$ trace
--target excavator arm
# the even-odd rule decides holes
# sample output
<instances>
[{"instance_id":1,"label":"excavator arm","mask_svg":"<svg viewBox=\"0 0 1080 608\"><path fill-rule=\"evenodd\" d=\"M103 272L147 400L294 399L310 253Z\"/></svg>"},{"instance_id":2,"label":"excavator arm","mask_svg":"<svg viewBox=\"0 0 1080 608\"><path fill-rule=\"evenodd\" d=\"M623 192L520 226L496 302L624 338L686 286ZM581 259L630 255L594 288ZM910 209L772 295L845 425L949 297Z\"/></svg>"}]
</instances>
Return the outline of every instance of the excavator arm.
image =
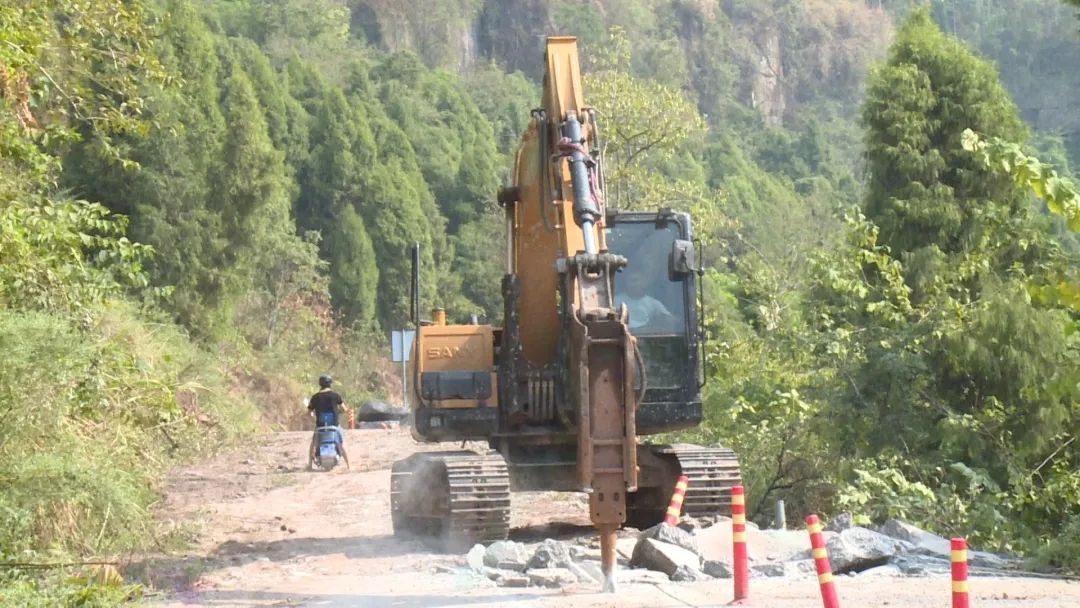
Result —
<instances>
[{"instance_id":1,"label":"excavator arm","mask_svg":"<svg viewBox=\"0 0 1080 608\"><path fill-rule=\"evenodd\" d=\"M637 462L635 419L638 397L637 382L640 359L635 339L629 330L627 310L615 306L614 275L627 264L627 259L604 250L603 219L604 192L595 113L584 105L576 39L556 36L547 41L547 65L540 132L540 148L552 151L536 174L552 188L539 188L540 214L553 207L574 220L560 224L562 249L554 262L561 284L559 295L564 302L560 323L566 343L568 403L576 412L578 483L589 496L589 514L601 537L602 560L606 590L614 589L616 531L626 520L627 493L637 490ZM542 228L520 223L514 227L517 234Z\"/></svg>"}]
</instances>

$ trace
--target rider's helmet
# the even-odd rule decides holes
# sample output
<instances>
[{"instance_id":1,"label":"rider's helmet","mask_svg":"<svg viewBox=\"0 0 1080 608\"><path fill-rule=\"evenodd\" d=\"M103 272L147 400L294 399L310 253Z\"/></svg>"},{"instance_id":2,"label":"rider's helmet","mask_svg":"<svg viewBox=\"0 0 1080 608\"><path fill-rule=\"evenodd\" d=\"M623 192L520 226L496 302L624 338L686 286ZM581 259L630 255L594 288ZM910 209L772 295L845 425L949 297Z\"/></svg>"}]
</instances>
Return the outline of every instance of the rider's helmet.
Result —
<instances>
[{"instance_id":1,"label":"rider's helmet","mask_svg":"<svg viewBox=\"0 0 1080 608\"><path fill-rule=\"evenodd\" d=\"M328 375L321 375L318 380L320 388L330 388L333 382L332 378Z\"/></svg>"}]
</instances>

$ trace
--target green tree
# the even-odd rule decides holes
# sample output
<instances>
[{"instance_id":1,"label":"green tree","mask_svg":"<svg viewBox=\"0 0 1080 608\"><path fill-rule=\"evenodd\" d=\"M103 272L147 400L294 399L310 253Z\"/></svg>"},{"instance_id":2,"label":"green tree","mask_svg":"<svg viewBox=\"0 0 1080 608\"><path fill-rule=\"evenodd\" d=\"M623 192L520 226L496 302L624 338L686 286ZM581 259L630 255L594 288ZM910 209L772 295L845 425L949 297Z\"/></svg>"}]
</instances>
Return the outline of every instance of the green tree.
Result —
<instances>
[{"instance_id":1,"label":"green tree","mask_svg":"<svg viewBox=\"0 0 1080 608\"><path fill-rule=\"evenodd\" d=\"M427 70L415 55L408 53L396 53L379 64L372 72L382 106L388 117L403 131L442 214L449 220L449 230L454 233L462 223L476 219L483 208L484 202L493 200L498 181L498 171L494 165L497 155L491 124L480 112L457 78L445 70Z\"/></svg>"},{"instance_id":2,"label":"green tree","mask_svg":"<svg viewBox=\"0 0 1080 608\"><path fill-rule=\"evenodd\" d=\"M147 111L155 126L147 132L129 132L109 142L90 133L65 159L64 184L78 194L103 203L115 212L130 216L130 238L154 246L158 253L149 266L154 285L172 289L164 305L180 320L201 335L210 334L226 298L229 277L218 269L225 245L221 237L220 212L208 205L212 191L211 172L219 159L226 124L221 108L221 65L214 36L205 26L197 10L186 2L174 2L160 28L159 52L163 65L185 85L151 88L155 102ZM138 164L135 168L114 161L113 147Z\"/></svg>"},{"instance_id":3,"label":"green tree","mask_svg":"<svg viewBox=\"0 0 1080 608\"><path fill-rule=\"evenodd\" d=\"M369 320L375 318L379 273L372 241L362 219L351 205L346 205L327 235L330 267L334 269L330 290L332 301L348 320Z\"/></svg>"},{"instance_id":4,"label":"green tree","mask_svg":"<svg viewBox=\"0 0 1080 608\"><path fill-rule=\"evenodd\" d=\"M531 109L535 107L540 95L539 87L527 80L520 71L509 74L503 73L493 62L475 68L465 76L467 89L482 116L491 123L496 147L503 157L496 165L504 175L508 175L513 153L528 124Z\"/></svg>"},{"instance_id":5,"label":"green tree","mask_svg":"<svg viewBox=\"0 0 1080 608\"><path fill-rule=\"evenodd\" d=\"M848 246L835 254L819 255L813 309L822 338L817 347L820 356L830 359L847 385L830 408L830 415L848 422L829 431L849 460L845 470L871 491L850 490L843 498L873 516L908 515L942 531L961 526L986 542L1009 542L1003 528L1022 525L1046 535L1063 520L1056 507L1076 495L1073 486L1045 473L1039 463L1053 461L1070 435L1080 370L1068 310L1033 301L1029 288L1059 274L1063 262L1043 223L1032 217L1030 199L1009 177L997 175L964 148L963 133L968 126L1020 138L1025 134L1017 114L990 66L938 30L925 11L915 11L900 30L886 64L872 76L864 112L870 185L864 204L867 216L851 218Z\"/></svg>"},{"instance_id":6,"label":"green tree","mask_svg":"<svg viewBox=\"0 0 1080 608\"><path fill-rule=\"evenodd\" d=\"M226 123L221 162L213 170L212 181L216 198L208 204L220 214L222 226L221 238L228 244L218 268L234 278L232 299L237 299L253 290L266 295L257 305L261 317L266 319L266 345L272 346L276 317L284 300L297 289L319 290L317 258L311 255L314 243L300 239L296 234L296 224L292 215L290 194L295 188L285 164L285 153L274 147L267 123L251 82L235 60L231 68L232 74L225 83L222 105ZM285 118L282 111L278 128L285 129Z\"/></svg>"},{"instance_id":7,"label":"green tree","mask_svg":"<svg viewBox=\"0 0 1080 608\"><path fill-rule=\"evenodd\" d=\"M375 292L363 293L359 290L373 287L371 278L378 276L377 261L370 253L372 241L359 214L367 173L376 162L376 143L368 125L362 120L361 109L349 103L341 90L331 87L313 74L307 78L323 90L311 92L319 95L316 112L312 121L310 136L314 145L299 174L300 193L296 206L298 220L304 228L322 233L323 258L330 262L330 281L335 307L349 313L348 320L364 322L374 318L375 309L368 304L375 300ZM296 66L294 74L302 69Z\"/></svg>"},{"instance_id":8,"label":"green tree","mask_svg":"<svg viewBox=\"0 0 1080 608\"><path fill-rule=\"evenodd\" d=\"M976 246L986 233L996 228L1002 213L1009 215L1021 214L1028 201L1010 181L992 173L963 150L960 137L965 128L1019 142L1027 137L1016 107L1002 87L993 66L975 57L959 40L944 36L925 11L914 12L898 33L885 64L871 78L863 115L867 130L867 163L871 182L864 206L868 218L882 228L882 242L900 253L935 257L939 254L954 255Z\"/></svg>"}]
</instances>

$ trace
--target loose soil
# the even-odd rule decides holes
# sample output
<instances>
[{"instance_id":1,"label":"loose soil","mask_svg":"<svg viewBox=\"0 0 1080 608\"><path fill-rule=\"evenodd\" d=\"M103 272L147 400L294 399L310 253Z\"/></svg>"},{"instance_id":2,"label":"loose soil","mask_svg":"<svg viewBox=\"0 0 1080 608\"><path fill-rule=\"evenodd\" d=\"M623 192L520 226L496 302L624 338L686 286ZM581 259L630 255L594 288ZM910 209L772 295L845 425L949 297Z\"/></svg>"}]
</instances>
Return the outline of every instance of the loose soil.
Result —
<instances>
[{"instance_id":1,"label":"loose soil","mask_svg":"<svg viewBox=\"0 0 1080 608\"><path fill-rule=\"evenodd\" d=\"M253 608L257 607L478 608L502 606L575 608L590 607L650 608L724 606L732 600L732 580L664 584L623 582L615 595L598 593L599 585L581 583L561 589L503 589L463 568L464 556L437 552L418 540L394 537L390 519L389 488L391 463L416 451L458 449L462 444L417 444L404 428L346 431L346 444L354 467L326 473L303 470L310 433L284 432L253 438L250 448L228 452L210 461L172 471L158 516L163 528L179 526L193 531L193 545L187 552L149 558L129 568L129 576L148 581L155 589L151 604L171 608L198 606ZM947 576L904 577L879 573L836 577L841 605L862 607L937 608L950 605L950 583ZM513 495L512 539L531 543L548 537L572 541L591 535L582 494L524 493ZM971 579L971 604L976 606L1050 608L1080 607L1080 583L1057 579L979 577ZM755 578L751 581L751 605L785 608L819 608L821 602L815 579Z\"/></svg>"}]
</instances>

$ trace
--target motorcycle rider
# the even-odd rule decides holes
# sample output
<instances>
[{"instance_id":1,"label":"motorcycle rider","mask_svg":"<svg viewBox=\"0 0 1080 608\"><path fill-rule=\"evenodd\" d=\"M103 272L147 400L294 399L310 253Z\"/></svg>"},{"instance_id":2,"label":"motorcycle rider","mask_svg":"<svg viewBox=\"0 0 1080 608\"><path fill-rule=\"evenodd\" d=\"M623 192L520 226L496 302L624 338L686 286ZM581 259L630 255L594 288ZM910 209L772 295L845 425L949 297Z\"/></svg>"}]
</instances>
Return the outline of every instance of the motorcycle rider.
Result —
<instances>
[{"instance_id":1,"label":"motorcycle rider","mask_svg":"<svg viewBox=\"0 0 1080 608\"><path fill-rule=\"evenodd\" d=\"M343 435L338 424L339 414L344 412L345 405L341 396L331 389L333 381L330 376L324 374L319 377L318 382L321 389L310 398L307 409L315 416L315 430L310 444L308 470L312 470L315 464L318 439L318 428L328 426L335 427L337 449L344 460L347 468L351 468L343 443Z\"/></svg>"}]
</instances>

